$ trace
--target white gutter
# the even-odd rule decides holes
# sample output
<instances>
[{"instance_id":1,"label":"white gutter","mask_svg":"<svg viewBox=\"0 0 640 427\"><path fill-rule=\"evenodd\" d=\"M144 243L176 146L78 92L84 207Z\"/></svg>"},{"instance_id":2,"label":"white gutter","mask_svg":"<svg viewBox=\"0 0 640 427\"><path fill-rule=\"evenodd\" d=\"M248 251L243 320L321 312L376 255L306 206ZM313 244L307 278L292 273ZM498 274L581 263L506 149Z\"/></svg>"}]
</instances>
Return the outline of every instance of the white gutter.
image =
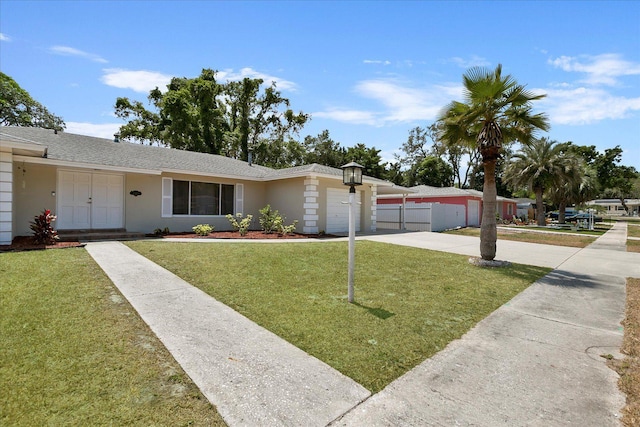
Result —
<instances>
[{"instance_id":1,"label":"white gutter","mask_svg":"<svg viewBox=\"0 0 640 427\"><path fill-rule=\"evenodd\" d=\"M131 168L87 163L65 161L40 157L34 157L19 155L13 156L14 160L21 161L27 163L57 166L72 168L88 169L97 170L102 170L118 172L136 173L154 175L161 175L163 171L156 170Z\"/></svg>"}]
</instances>

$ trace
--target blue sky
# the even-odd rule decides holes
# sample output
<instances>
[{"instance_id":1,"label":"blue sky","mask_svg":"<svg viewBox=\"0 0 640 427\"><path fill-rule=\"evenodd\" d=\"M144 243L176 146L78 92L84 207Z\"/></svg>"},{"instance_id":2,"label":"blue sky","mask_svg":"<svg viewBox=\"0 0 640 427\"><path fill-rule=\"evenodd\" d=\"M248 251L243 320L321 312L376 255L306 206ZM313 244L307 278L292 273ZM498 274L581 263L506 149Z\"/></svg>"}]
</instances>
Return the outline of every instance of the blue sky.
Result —
<instances>
[{"instance_id":1,"label":"blue sky","mask_svg":"<svg viewBox=\"0 0 640 427\"><path fill-rule=\"evenodd\" d=\"M123 123L112 114L117 96L144 101L150 89L164 86L172 76L196 77L204 67L219 70L219 79L236 79L246 76L274 81L293 108L313 116L299 136L316 135L327 128L334 140L347 147L360 143L382 150L384 160L392 160L413 127L432 124L441 108L454 99L461 100L461 76L471 65L493 68L501 62L503 70L534 91L548 94L535 108L550 115L551 131L542 135L561 142L572 141L579 145L595 145L600 151L619 145L623 148L623 164L640 168L640 1L411 1L281 1L137 1L22 1L4 0L0 2L0 70L10 76L52 112L63 117L70 132L110 138Z\"/></svg>"}]
</instances>

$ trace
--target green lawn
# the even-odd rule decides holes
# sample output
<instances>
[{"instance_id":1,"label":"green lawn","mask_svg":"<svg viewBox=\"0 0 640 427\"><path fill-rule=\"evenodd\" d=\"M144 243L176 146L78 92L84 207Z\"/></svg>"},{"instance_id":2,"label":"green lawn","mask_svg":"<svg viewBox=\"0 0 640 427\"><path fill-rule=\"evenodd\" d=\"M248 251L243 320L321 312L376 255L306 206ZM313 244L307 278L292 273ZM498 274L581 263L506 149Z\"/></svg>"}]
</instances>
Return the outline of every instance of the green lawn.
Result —
<instances>
[{"instance_id":1,"label":"green lawn","mask_svg":"<svg viewBox=\"0 0 640 427\"><path fill-rule=\"evenodd\" d=\"M527 231L527 228L498 228L498 246L500 240L520 241L524 242L583 248L594 242L597 236L604 234L607 230L591 231L584 231L577 233L566 230L550 230L558 233L544 233L533 231ZM445 233L480 237L480 228L467 227L467 228L445 231ZM531 229L537 229L537 226Z\"/></svg>"},{"instance_id":2,"label":"green lawn","mask_svg":"<svg viewBox=\"0 0 640 427\"><path fill-rule=\"evenodd\" d=\"M629 222L627 228L627 236L630 237L636 237L640 238L640 223L635 223Z\"/></svg>"},{"instance_id":3,"label":"green lawn","mask_svg":"<svg viewBox=\"0 0 640 427\"><path fill-rule=\"evenodd\" d=\"M225 425L221 418L162 345L90 257L83 249L61 249L16 253L0 253L0 424L27 426L62 425Z\"/></svg>"},{"instance_id":4,"label":"green lawn","mask_svg":"<svg viewBox=\"0 0 640 427\"><path fill-rule=\"evenodd\" d=\"M285 339L344 373L372 391L376 392L462 335L478 322L549 271L549 269L520 265L499 269L488 269L471 266L465 256L365 241L356 243L355 305L346 302L347 284L347 242L335 242L258 244L254 243L212 243L204 244L146 241L126 243L132 248Z\"/></svg>"}]
</instances>

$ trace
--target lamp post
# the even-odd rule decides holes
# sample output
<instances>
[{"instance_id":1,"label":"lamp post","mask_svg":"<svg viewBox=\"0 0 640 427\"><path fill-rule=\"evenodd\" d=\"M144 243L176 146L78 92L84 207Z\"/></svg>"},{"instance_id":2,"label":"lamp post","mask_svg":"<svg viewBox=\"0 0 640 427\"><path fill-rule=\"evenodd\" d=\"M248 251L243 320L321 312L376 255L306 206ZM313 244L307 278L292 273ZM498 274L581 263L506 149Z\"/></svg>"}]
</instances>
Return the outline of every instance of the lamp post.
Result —
<instances>
[{"instance_id":1,"label":"lamp post","mask_svg":"<svg viewBox=\"0 0 640 427\"><path fill-rule=\"evenodd\" d=\"M355 186L362 185L362 172L363 166L353 162L347 164L342 166L343 172L343 184L350 186L349 195L349 235L348 258L349 263L348 270L348 303L354 303L354 278L355 256L355 192Z\"/></svg>"}]
</instances>

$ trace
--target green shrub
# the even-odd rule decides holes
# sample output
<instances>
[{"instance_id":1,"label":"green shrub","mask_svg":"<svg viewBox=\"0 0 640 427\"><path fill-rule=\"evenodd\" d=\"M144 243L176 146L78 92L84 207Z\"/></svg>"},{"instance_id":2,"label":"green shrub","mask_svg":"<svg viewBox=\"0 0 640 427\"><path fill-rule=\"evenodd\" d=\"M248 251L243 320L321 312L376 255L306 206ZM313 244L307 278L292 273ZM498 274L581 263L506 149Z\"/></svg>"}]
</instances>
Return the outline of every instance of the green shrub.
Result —
<instances>
[{"instance_id":1,"label":"green shrub","mask_svg":"<svg viewBox=\"0 0 640 427\"><path fill-rule=\"evenodd\" d=\"M208 236L214 229L214 227L208 224L199 224L191 228L197 235L202 236Z\"/></svg>"},{"instance_id":2,"label":"green shrub","mask_svg":"<svg viewBox=\"0 0 640 427\"><path fill-rule=\"evenodd\" d=\"M170 231L169 227L165 227L164 229L158 228L155 229L153 233L156 236L170 235Z\"/></svg>"},{"instance_id":3,"label":"green shrub","mask_svg":"<svg viewBox=\"0 0 640 427\"><path fill-rule=\"evenodd\" d=\"M54 230L51 224L56 220L56 216L52 215L50 210L46 209L41 214L34 217L34 221L32 221L30 227L33 232L33 237L36 244L55 244L58 239L59 239L57 231Z\"/></svg>"},{"instance_id":4,"label":"green shrub","mask_svg":"<svg viewBox=\"0 0 640 427\"><path fill-rule=\"evenodd\" d=\"M245 236L247 233L252 221L253 217L252 215L247 215L244 219L242 213L238 213L234 216L230 214L227 214L226 217L230 222L235 231L239 231L241 236Z\"/></svg>"},{"instance_id":5,"label":"green shrub","mask_svg":"<svg viewBox=\"0 0 640 427\"><path fill-rule=\"evenodd\" d=\"M282 223L279 232L284 236L292 233L295 231L298 221L294 220L292 224L286 226Z\"/></svg>"},{"instance_id":6,"label":"green shrub","mask_svg":"<svg viewBox=\"0 0 640 427\"><path fill-rule=\"evenodd\" d=\"M294 232L298 221L296 219L291 225L285 226L284 223L285 219L280 214L278 210L272 210L269 204L259 211L261 215L259 221L263 231L267 234L270 234L276 232L282 235L286 235Z\"/></svg>"},{"instance_id":7,"label":"green shrub","mask_svg":"<svg viewBox=\"0 0 640 427\"><path fill-rule=\"evenodd\" d=\"M263 231L268 234L278 231L278 220L282 221L282 219L278 211L279 210L272 210L269 204L263 208L259 210L260 214L259 222Z\"/></svg>"}]
</instances>

